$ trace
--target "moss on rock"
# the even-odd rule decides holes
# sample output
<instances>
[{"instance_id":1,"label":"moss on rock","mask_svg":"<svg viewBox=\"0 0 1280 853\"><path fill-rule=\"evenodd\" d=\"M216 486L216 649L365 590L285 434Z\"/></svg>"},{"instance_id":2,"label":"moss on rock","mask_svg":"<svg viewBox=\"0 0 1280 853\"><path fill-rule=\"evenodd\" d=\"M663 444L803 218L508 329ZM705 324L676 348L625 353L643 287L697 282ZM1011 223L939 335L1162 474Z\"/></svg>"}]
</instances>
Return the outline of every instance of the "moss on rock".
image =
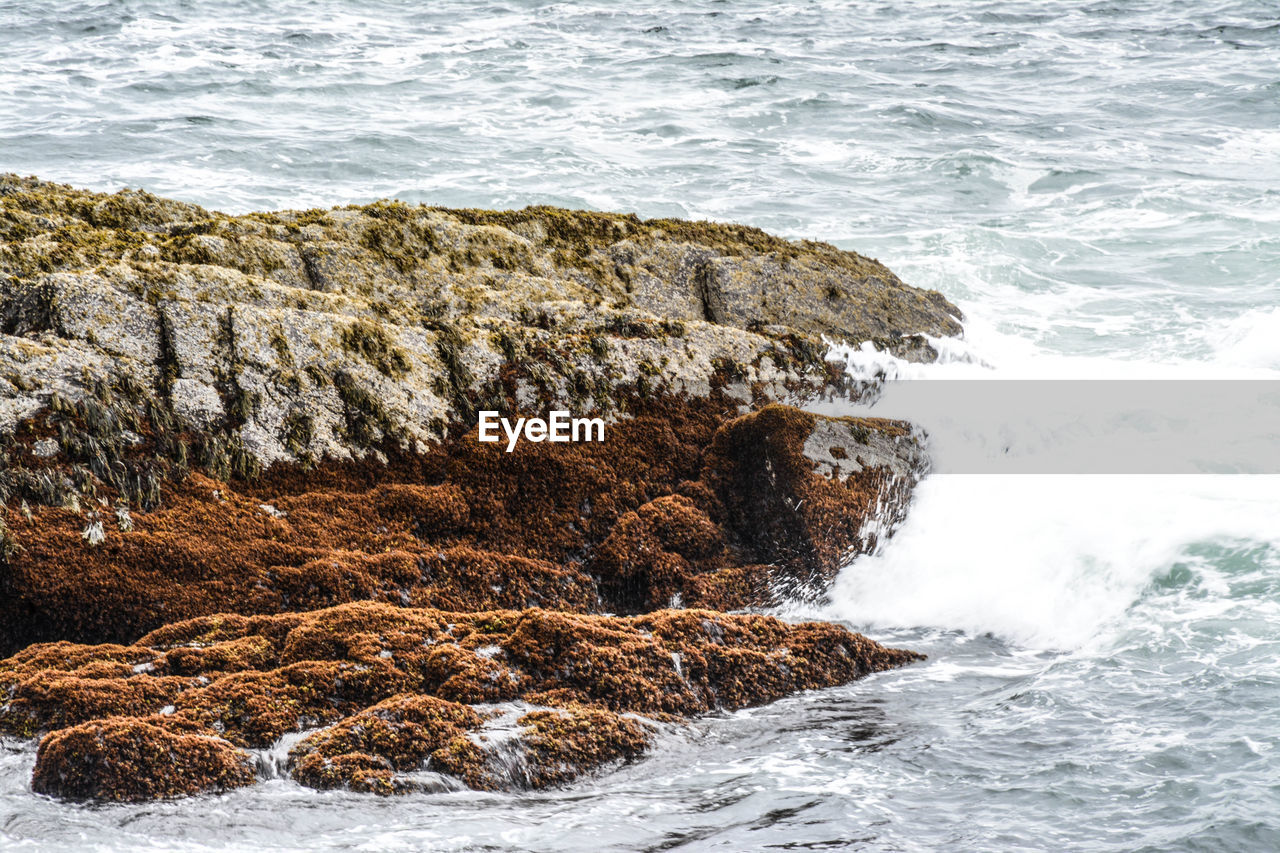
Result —
<instances>
[{"instance_id":1,"label":"moss on rock","mask_svg":"<svg viewBox=\"0 0 1280 853\"><path fill-rule=\"evenodd\" d=\"M832 379L823 365L821 337L877 343L911 357L929 357L926 335L958 334L957 310L939 296L909 287L876 261L823 244L789 242L743 226L659 220L539 207L516 211L454 211L386 202L333 210L228 216L130 190L107 196L10 175L0 177L0 328L8 337L0 353L0 376L9 378L0 429L47 407L53 395L80 401L108 383L132 389L108 407L118 422L94 433L70 422L71 435L104 443L101 462L68 489L32 487L16 469L31 468L11 456L0 469L0 486L31 499L60 501L62 491L107 493L132 502L155 496L153 485L186 471L178 447L224 448L192 460L220 479L225 470L248 474L274 462L357 457L388 443L410 450L458 429L483 405L515 412L532 404L590 406L611 419L629 411L629 393L704 396L720 385L739 383L754 402L823 391ZM115 446L122 428L155 441L126 452ZM141 495L127 481L146 479Z\"/></svg>"}]
</instances>

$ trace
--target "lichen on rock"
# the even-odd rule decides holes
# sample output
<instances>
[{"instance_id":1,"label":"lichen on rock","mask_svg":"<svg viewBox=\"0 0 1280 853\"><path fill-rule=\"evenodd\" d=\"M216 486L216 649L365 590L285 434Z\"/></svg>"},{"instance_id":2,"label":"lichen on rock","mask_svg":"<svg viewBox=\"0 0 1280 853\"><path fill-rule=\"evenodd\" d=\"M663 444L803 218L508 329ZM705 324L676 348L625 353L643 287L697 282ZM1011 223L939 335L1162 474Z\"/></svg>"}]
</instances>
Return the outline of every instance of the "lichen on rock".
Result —
<instances>
[{"instance_id":1,"label":"lichen on rock","mask_svg":"<svg viewBox=\"0 0 1280 853\"><path fill-rule=\"evenodd\" d=\"M8 426L46 406L54 393L74 403L105 382L159 406L144 419L164 433L194 431L226 446L204 448L205 461L237 468L361 453L383 441L412 446L441 437L482 402L571 404L611 415L625 409L627 389L705 394L720 373L731 373L751 393L777 398L795 386L820 387L825 380L820 335L855 343L871 340L906 353L928 352L921 335L958 334L957 310L938 295L908 287L878 262L819 243L790 243L751 228L540 208L509 212L453 211L387 202L342 209L227 216L137 192L99 195L30 179L0 176L0 329L7 337L0 372L8 387L3 415Z\"/></svg>"}]
</instances>

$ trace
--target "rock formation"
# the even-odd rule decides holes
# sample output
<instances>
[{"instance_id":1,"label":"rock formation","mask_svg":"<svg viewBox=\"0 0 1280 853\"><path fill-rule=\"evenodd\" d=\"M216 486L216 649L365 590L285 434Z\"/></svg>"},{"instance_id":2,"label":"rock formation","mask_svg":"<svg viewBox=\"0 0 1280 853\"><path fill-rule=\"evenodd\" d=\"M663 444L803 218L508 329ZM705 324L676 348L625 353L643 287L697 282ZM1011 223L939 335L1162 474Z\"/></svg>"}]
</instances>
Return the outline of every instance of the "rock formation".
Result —
<instances>
[{"instance_id":1,"label":"rock formation","mask_svg":"<svg viewBox=\"0 0 1280 853\"><path fill-rule=\"evenodd\" d=\"M250 749L266 749L287 733L323 727L297 744L290 755L293 776L305 785L389 793L425 787L411 772L425 767L460 784L482 789L536 787L567 781L587 768L640 754L657 724L719 707L731 709L773 700L798 690L837 684L918 658L824 623L789 625L767 616L670 609L635 617L583 615L538 609L457 613L361 602L323 610L254 617L224 614L170 624L128 646L38 645L0 664L0 689L7 692L0 731L28 736L51 730L40 745L35 788L68 797L131 800L236 787L252 781Z\"/></svg>"},{"instance_id":2,"label":"rock formation","mask_svg":"<svg viewBox=\"0 0 1280 853\"><path fill-rule=\"evenodd\" d=\"M249 754L287 733L319 728L294 747L291 773L303 784L387 793L454 784L485 788L561 784L585 769L640 754L656 725L708 710L770 701L791 691L835 684L912 659L836 627L718 613L819 594L846 557L875 546L872 519L894 523L925 461L917 439L903 422L818 416L792 406L847 391L840 371L823 361L823 338L873 342L906 358L932 358L927 337L958 333L957 311L937 294L909 288L878 262L822 244L786 242L750 228L536 208L502 213L394 204L231 217L131 190L107 196L11 176L0 179L0 653L0 730L25 737L43 734L34 786L70 798L142 799L221 790L253 782ZM540 415L555 407L606 421L604 442L487 444L477 440L477 411Z\"/></svg>"}]
</instances>

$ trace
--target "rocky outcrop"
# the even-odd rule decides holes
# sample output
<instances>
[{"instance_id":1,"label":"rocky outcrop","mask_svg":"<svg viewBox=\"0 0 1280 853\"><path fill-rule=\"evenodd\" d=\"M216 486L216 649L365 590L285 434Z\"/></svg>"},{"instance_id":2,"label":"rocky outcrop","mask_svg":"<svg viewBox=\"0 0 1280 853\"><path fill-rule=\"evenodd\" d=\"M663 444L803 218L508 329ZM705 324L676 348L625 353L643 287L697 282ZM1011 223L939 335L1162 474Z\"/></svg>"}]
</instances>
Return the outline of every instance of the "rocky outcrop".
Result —
<instances>
[{"instance_id":1,"label":"rocky outcrop","mask_svg":"<svg viewBox=\"0 0 1280 853\"><path fill-rule=\"evenodd\" d=\"M876 342L907 355L928 356L927 335L957 334L957 310L937 294L908 287L878 262L822 244L788 242L745 227L538 208L510 212L454 211L384 202L363 207L230 217L133 191L106 196L11 176L0 180L0 330L7 336L0 357L0 422L11 427L53 403L72 406L92 389L110 388L88 414L152 440L164 460L210 465L217 474L250 472L270 462L346 458L387 443L416 449L473 424L476 406L527 411L561 404L580 414L626 412L633 393L707 395L715 384L746 401L819 391L827 379L820 337ZM79 462L116 491L152 499L151 470L130 466L133 439L94 434L92 447L59 434L50 454ZM9 491L30 491L20 473Z\"/></svg>"},{"instance_id":2,"label":"rocky outcrop","mask_svg":"<svg viewBox=\"0 0 1280 853\"><path fill-rule=\"evenodd\" d=\"M730 615L704 610L663 611L632 617L571 614L540 609L455 613L362 602L307 613L252 617L223 613L166 626L127 646L37 645L0 664L0 689L9 697L0 712L0 731L29 736L52 730L41 743L35 773L37 790L75 798L138 799L246 785L247 749L266 749L287 733L327 726L294 746L290 761L293 778L316 788L344 787L383 794L439 786L438 776L478 789L541 787L560 783L601 764L638 756L656 726L715 708L736 708L772 701L795 691L833 685L914 660L917 654L886 648L837 626L820 623L789 625L763 615ZM173 754L176 772L163 777L167 753Z\"/></svg>"},{"instance_id":3,"label":"rocky outcrop","mask_svg":"<svg viewBox=\"0 0 1280 853\"><path fill-rule=\"evenodd\" d=\"M928 337L958 333L957 311L939 295L909 287L876 261L820 243L783 241L750 228L539 208L497 213L395 204L232 217L130 190L107 196L8 175L0 188L0 654L0 731L44 738L37 767L38 789L70 797L136 799L221 790L246 783L244 749L264 749L284 734L324 726L295 747L292 773L303 784L387 793L443 785L497 788L559 784L588 768L639 755L658 721L767 701L911 660L839 628L714 613L820 594L841 563L898 521L925 461L917 438L903 422L818 416L795 406L848 391L841 372L824 362L824 338L876 344L908 358L932 358ZM478 441L477 414L540 415L556 407L606 422L604 442L504 444Z\"/></svg>"}]
</instances>

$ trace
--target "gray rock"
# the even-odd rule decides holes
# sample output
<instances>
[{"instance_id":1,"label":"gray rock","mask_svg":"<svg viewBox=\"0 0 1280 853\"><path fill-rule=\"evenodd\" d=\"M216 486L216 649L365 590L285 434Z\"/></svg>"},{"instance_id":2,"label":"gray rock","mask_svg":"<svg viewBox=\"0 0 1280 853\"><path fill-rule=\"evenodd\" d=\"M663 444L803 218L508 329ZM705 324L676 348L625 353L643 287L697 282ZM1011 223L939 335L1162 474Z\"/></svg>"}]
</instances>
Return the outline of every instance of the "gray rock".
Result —
<instances>
[{"instance_id":1,"label":"gray rock","mask_svg":"<svg viewBox=\"0 0 1280 853\"><path fill-rule=\"evenodd\" d=\"M454 424L467 425L478 405L508 406L505 382L513 382L515 403L530 410L560 407L625 418L626 396L666 393L706 396L715 386L747 403L804 399L840 380L823 365L822 335L856 344L868 339L913 359L934 357L924 337L958 334L958 311L937 294L908 287L878 262L822 244L785 242L751 228L537 208L509 212L455 211L385 202L343 209L227 216L130 190L107 196L8 175L0 181L0 429L10 429L56 397L75 402L103 386L122 387L170 412L179 427L206 436L247 465L363 454L390 441L409 447L442 438Z\"/></svg>"}]
</instances>

